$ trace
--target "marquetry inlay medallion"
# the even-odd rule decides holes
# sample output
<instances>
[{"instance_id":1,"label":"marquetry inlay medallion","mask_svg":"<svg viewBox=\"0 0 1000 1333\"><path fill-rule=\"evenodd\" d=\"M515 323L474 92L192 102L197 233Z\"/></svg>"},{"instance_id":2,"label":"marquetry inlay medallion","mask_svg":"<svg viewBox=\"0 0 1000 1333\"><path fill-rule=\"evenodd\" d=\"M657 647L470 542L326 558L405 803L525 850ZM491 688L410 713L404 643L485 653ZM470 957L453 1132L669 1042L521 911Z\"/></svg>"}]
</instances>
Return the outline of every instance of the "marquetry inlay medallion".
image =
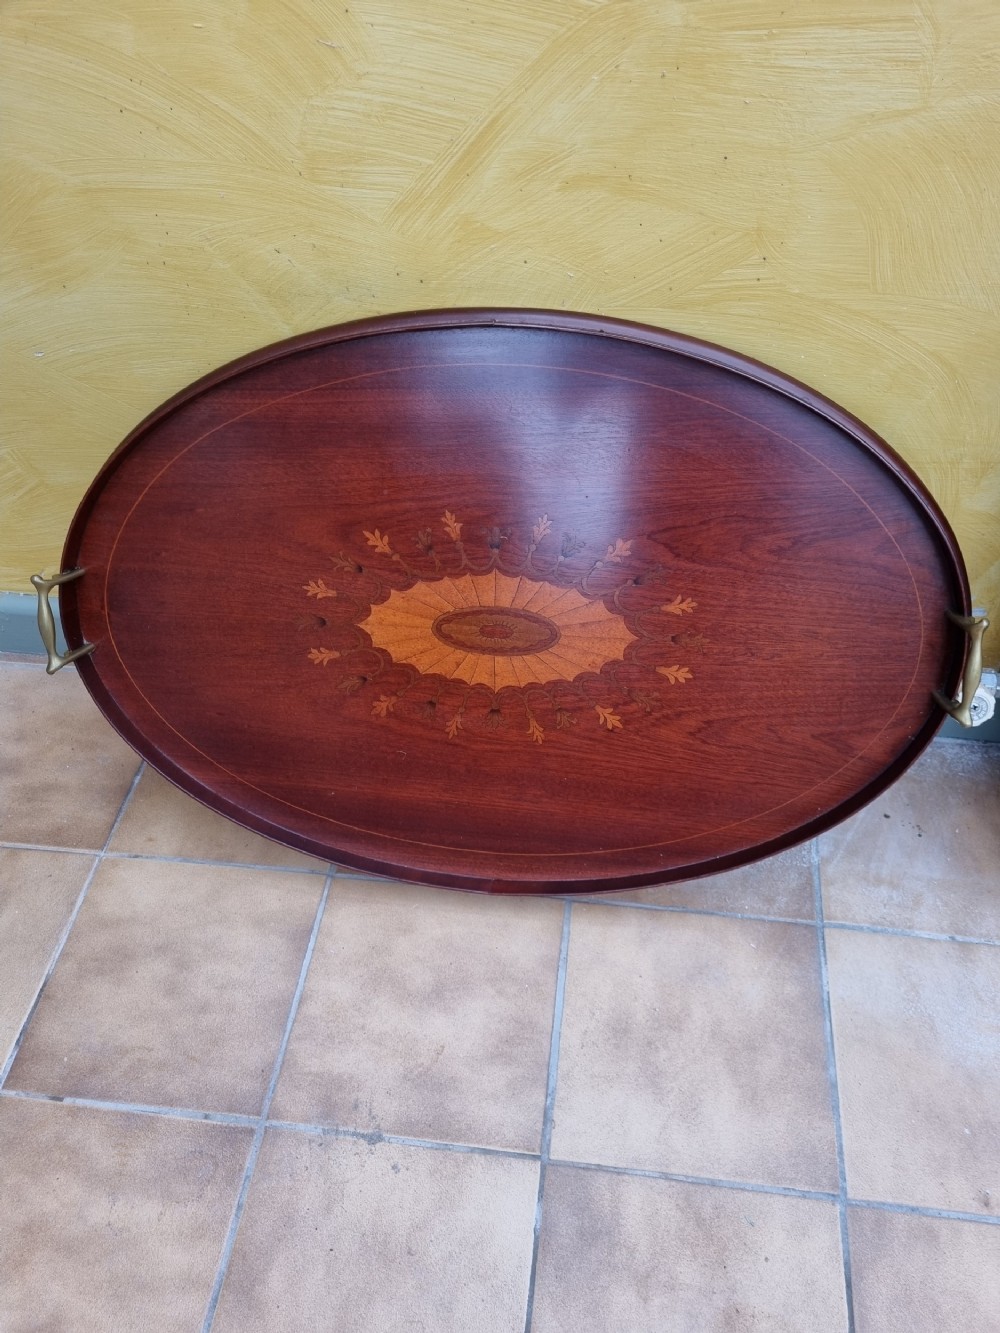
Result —
<instances>
[{"instance_id":1,"label":"marquetry inlay medallion","mask_svg":"<svg viewBox=\"0 0 1000 1333\"><path fill-rule=\"evenodd\" d=\"M343 697L358 697L372 719L415 717L441 730L443 737L495 734L542 743L552 735L582 726L607 736L669 712L671 691L695 679L688 660L708 645L702 636L678 627L696 612L697 602L675 588L654 544L620 536L594 550L573 532L555 533L549 515L540 516L528 530L467 521L449 511L399 544L382 527L361 528L353 548L328 556L328 573L311 578L300 590L317 605L316 616L301 615L298 628L314 637L304 654L313 665L330 670L332 689Z\"/></svg>"}]
</instances>

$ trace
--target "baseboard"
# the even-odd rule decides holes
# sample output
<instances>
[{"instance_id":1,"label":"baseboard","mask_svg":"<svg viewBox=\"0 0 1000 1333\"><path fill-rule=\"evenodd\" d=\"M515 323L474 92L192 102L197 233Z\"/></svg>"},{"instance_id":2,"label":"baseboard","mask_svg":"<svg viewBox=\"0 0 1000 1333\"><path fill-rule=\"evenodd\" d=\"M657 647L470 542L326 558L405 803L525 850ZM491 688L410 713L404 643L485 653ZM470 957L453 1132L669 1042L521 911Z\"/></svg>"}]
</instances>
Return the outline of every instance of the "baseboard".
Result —
<instances>
[{"instance_id":1,"label":"baseboard","mask_svg":"<svg viewBox=\"0 0 1000 1333\"><path fill-rule=\"evenodd\" d=\"M0 592L0 655L9 654L45 656L37 625L37 597L32 593ZM51 604L56 623L59 641L63 642L57 603L53 598Z\"/></svg>"},{"instance_id":2,"label":"baseboard","mask_svg":"<svg viewBox=\"0 0 1000 1333\"><path fill-rule=\"evenodd\" d=\"M36 616L37 600L35 595L0 591L0 663L5 655L25 655L45 657L39 636ZM940 734L944 738L1000 743L1000 711L991 721L975 728L963 728L951 719L947 720ZM51 604L56 623L58 641L63 642L57 603L54 597Z\"/></svg>"},{"instance_id":3,"label":"baseboard","mask_svg":"<svg viewBox=\"0 0 1000 1333\"><path fill-rule=\"evenodd\" d=\"M1000 743L1000 714L996 714L992 719L978 726L970 728L964 727L949 718L939 734L942 738L994 743Z\"/></svg>"}]
</instances>

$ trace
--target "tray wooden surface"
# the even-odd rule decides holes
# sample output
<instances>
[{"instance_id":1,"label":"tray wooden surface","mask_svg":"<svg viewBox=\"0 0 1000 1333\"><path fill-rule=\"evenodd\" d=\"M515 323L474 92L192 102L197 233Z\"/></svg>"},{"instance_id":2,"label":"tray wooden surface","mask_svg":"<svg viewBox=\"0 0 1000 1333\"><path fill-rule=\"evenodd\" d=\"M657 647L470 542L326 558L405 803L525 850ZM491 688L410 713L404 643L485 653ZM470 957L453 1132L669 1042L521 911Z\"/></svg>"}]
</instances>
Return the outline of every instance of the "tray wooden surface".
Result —
<instances>
[{"instance_id":1,"label":"tray wooden surface","mask_svg":"<svg viewBox=\"0 0 1000 1333\"><path fill-rule=\"evenodd\" d=\"M931 691L957 688L965 644L945 611L968 612L968 585L954 538L934 503L896 454L849 414L771 368L680 335L592 316L517 310L458 310L394 316L326 329L262 350L208 376L155 411L117 450L87 493L68 535L63 565L87 570L59 593L68 646L97 645L77 666L94 699L123 736L157 769L200 800L259 833L350 867L441 885L505 892L593 892L695 876L739 866L815 834L869 801L917 757L943 720Z\"/></svg>"}]
</instances>

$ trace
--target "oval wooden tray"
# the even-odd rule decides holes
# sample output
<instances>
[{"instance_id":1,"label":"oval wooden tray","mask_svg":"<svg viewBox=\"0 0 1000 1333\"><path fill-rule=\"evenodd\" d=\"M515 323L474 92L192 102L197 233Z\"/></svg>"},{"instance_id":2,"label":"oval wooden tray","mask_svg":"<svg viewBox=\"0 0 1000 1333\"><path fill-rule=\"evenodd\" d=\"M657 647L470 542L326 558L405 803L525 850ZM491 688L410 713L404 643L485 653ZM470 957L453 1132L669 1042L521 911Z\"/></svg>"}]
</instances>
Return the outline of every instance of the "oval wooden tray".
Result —
<instances>
[{"instance_id":1,"label":"oval wooden tray","mask_svg":"<svg viewBox=\"0 0 1000 1333\"><path fill-rule=\"evenodd\" d=\"M968 587L956 543L935 504L893 451L848 414L787 377L733 353L676 334L590 316L514 310L464 310L403 315L334 327L265 349L212 374L163 405L124 441L87 493L68 536L63 564L87 573L59 590L68 646L97 645L77 666L95 700L124 737L157 769L206 804L264 835L348 866L435 884L504 892L589 892L690 877L738 866L817 833L876 795L918 755L942 721L931 691L957 687L964 643L944 612L968 610Z\"/></svg>"}]
</instances>

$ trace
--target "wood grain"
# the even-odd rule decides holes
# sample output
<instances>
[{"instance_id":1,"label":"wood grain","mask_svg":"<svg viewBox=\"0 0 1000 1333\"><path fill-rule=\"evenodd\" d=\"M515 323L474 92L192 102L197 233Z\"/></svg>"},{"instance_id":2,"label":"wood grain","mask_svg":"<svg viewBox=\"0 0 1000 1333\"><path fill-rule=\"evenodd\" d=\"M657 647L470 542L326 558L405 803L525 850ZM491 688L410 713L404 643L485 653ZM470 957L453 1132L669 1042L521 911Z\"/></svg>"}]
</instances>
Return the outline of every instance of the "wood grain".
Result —
<instances>
[{"instance_id":1,"label":"wood grain","mask_svg":"<svg viewBox=\"0 0 1000 1333\"><path fill-rule=\"evenodd\" d=\"M216 372L163 406L127 439L93 485L72 526L63 559L88 573L59 592L68 644L97 644L78 669L108 718L160 771L221 812L306 852L404 878L497 891L592 891L721 871L806 837L868 800L917 756L941 722L930 692L955 686L963 644L943 612L969 604L956 542L933 502L894 453L841 409L764 366L672 333L574 314L491 310L432 312L336 327L271 347Z\"/></svg>"}]
</instances>

